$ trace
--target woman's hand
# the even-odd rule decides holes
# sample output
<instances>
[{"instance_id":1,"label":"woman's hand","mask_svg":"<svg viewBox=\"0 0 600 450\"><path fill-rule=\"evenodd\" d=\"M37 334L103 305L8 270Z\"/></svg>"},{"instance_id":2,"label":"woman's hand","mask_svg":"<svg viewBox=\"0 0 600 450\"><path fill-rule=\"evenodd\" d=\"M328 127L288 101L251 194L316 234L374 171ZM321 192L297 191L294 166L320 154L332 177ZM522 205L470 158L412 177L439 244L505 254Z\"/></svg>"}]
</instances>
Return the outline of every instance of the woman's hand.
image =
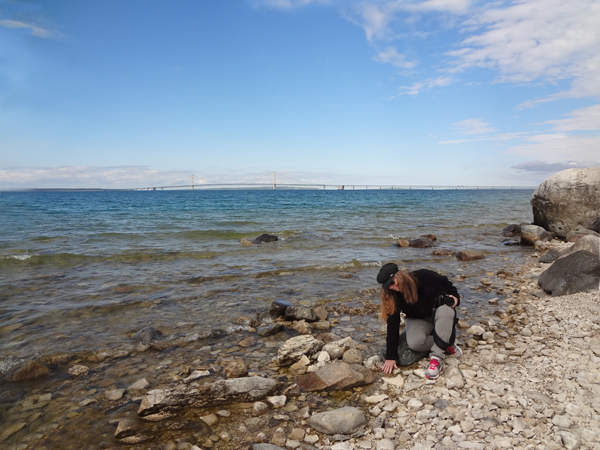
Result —
<instances>
[{"instance_id":1,"label":"woman's hand","mask_svg":"<svg viewBox=\"0 0 600 450\"><path fill-rule=\"evenodd\" d=\"M383 366L382 370L385 374L389 374L392 373L393 370L398 368L395 360L386 360Z\"/></svg>"}]
</instances>

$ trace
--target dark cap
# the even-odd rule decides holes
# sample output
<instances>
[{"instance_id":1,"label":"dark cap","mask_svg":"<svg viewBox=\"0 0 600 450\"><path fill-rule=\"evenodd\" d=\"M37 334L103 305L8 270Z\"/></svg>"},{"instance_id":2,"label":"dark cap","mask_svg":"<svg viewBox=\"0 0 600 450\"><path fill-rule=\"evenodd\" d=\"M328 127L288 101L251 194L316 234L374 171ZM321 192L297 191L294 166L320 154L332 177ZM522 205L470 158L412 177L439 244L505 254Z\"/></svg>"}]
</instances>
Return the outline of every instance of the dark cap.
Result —
<instances>
[{"instance_id":1,"label":"dark cap","mask_svg":"<svg viewBox=\"0 0 600 450\"><path fill-rule=\"evenodd\" d=\"M381 284L383 289L387 289L393 280L393 276L399 271L397 264L393 263L388 263L383 265L379 272L377 276L377 282Z\"/></svg>"}]
</instances>

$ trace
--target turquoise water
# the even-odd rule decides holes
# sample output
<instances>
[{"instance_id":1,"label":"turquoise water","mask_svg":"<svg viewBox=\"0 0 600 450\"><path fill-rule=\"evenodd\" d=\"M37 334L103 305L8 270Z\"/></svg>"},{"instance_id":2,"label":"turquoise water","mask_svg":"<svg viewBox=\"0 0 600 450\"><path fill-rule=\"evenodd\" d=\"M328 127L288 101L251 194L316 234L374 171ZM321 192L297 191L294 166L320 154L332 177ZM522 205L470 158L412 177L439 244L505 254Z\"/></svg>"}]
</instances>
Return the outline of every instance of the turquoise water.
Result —
<instances>
[{"instance_id":1,"label":"turquoise water","mask_svg":"<svg viewBox=\"0 0 600 450\"><path fill-rule=\"evenodd\" d=\"M21 382L0 382L0 423L13 434L0 442L5 448L79 449L84 441L91 448L122 448L113 436L117 422L125 417L136 421L139 399L128 393L124 401L108 402L103 394L109 389L124 389L144 376L153 388L163 388L184 377L185 368L211 368L207 382L223 376L223 361L228 357L241 356L253 372L266 376L286 375L268 367L279 345L295 333L290 330L268 338L255 339L255 332L237 321L241 316L258 317L277 297L302 305L337 306L333 332L362 343L368 356L382 353L384 339L373 306L378 303L375 277L381 264L391 261L410 269L425 267L443 272L454 281L463 297L459 315L473 324L491 314L486 298L510 296L512 288L482 290L480 280L502 267L520 266L532 250L502 245L501 229L510 223L531 222L530 190L407 191L287 191L28 192L0 193L0 377L21 362L35 357L47 363L53 372L43 379ZM139 423L151 440L132 449L172 448L180 437L195 434L198 422L182 412L174 429L162 423ZM480 250L487 258L466 264L453 257L432 256L432 249L397 248L397 239L412 239L424 234L437 235L437 249ZM246 437L239 432L239 422L247 416L235 412L212 430L229 432L234 439L228 444L220 441L213 448L234 449ZM166 349L140 347L130 337L145 326L153 326L166 334ZM246 247L239 242L244 237L252 239L263 233L276 234L280 239L274 243ZM91 368L88 377L69 377L68 367L81 363ZM254 339L248 347L239 343L246 338Z\"/></svg>"}]
</instances>

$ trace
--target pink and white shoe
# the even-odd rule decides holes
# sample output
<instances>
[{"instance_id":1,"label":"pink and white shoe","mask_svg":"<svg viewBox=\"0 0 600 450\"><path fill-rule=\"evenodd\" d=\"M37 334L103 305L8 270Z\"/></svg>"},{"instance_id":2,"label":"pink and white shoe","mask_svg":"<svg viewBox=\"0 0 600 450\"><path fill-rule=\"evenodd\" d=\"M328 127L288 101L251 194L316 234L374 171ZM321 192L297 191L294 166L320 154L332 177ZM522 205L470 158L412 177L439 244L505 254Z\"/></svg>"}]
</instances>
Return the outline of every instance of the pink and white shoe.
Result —
<instances>
[{"instance_id":1,"label":"pink and white shoe","mask_svg":"<svg viewBox=\"0 0 600 450\"><path fill-rule=\"evenodd\" d=\"M432 380L437 379L442 371L442 362L438 359L436 357L432 357L428 368L425 373L425 375L428 379Z\"/></svg>"}]
</instances>

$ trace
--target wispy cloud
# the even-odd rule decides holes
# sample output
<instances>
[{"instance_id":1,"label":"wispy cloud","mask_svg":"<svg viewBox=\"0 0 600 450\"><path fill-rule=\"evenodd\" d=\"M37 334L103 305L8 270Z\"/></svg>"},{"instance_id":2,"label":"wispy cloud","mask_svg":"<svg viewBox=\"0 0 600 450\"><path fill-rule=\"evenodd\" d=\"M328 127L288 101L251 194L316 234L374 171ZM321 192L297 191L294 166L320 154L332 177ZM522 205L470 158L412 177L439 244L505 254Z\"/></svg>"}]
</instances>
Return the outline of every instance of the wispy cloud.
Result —
<instances>
[{"instance_id":1,"label":"wispy cloud","mask_svg":"<svg viewBox=\"0 0 600 450\"><path fill-rule=\"evenodd\" d=\"M330 0L256 0L251 3L256 7L264 7L276 9L288 10L297 8L305 6L312 4L327 4L333 2Z\"/></svg>"},{"instance_id":2,"label":"wispy cloud","mask_svg":"<svg viewBox=\"0 0 600 450\"><path fill-rule=\"evenodd\" d=\"M34 24L15 20L5 19L0 21L0 26L6 28L10 28L14 29L18 28L22 28L31 30L31 34L34 36L45 39L60 39L65 38L63 34L57 31L48 29Z\"/></svg>"},{"instance_id":3,"label":"wispy cloud","mask_svg":"<svg viewBox=\"0 0 600 450\"><path fill-rule=\"evenodd\" d=\"M396 67L406 69L410 69L416 66L416 62L412 61L407 61L405 55L398 53L395 47L389 46L384 49L383 51L379 51L377 55L373 59L376 61L383 63L389 63Z\"/></svg>"},{"instance_id":4,"label":"wispy cloud","mask_svg":"<svg viewBox=\"0 0 600 450\"><path fill-rule=\"evenodd\" d=\"M553 125L551 126L557 131L572 131L595 130L600 130L600 104L576 110L568 114L569 118L556 120L551 120L542 123Z\"/></svg>"},{"instance_id":5,"label":"wispy cloud","mask_svg":"<svg viewBox=\"0 0 600 450\"><path fill-rule=\"evenodd\" d=\"M600 136L576 135L571 135L563 133L552 133L550 134L539 134L530 136L525 138L523 143L509 148L506 153L527 159L545 161L552 163L563 163L566 161L577 161L588 166L600 165Z\"/></svg>"},{"instance_id":6,"label":"wispy cloud","mask_svg":"<svg viewBox=\"0 0 600 450\"><path fill-rule=\"evenodd\" d=\"M467 119L453 124L454 128L459 132L463 134L470 135L489 133L496 130L488 124L477 118L472 119Z\"/></svg>"},{"instance_id":7,"label":"wispy cloud","mask_svg":"<svg viewBox=\"0 0 600 450\"><path fill-rule=\"evenodd\" d=\"M410 86L401 86L399 89L401 94L416 95L423 91L436 87L446 86L450 84L454 81L453 77L449 76L441 76L436 78L431 78L415 83Z\"/></svg>"},{"instance_id":8,"label":"wispy cloud","mask_svg":"<svg viewBox=\"0 0 600 450\"><path fill-rule=\"evenodd\" d=\"M510 168L524 171L540 173L555 173L564 170L574 168L583 168L588 166L574 161L570 161L566 163L557 163L551 164L541 161L529 161L524 163L513 166Z\"/></svg>"}]
</instances>

